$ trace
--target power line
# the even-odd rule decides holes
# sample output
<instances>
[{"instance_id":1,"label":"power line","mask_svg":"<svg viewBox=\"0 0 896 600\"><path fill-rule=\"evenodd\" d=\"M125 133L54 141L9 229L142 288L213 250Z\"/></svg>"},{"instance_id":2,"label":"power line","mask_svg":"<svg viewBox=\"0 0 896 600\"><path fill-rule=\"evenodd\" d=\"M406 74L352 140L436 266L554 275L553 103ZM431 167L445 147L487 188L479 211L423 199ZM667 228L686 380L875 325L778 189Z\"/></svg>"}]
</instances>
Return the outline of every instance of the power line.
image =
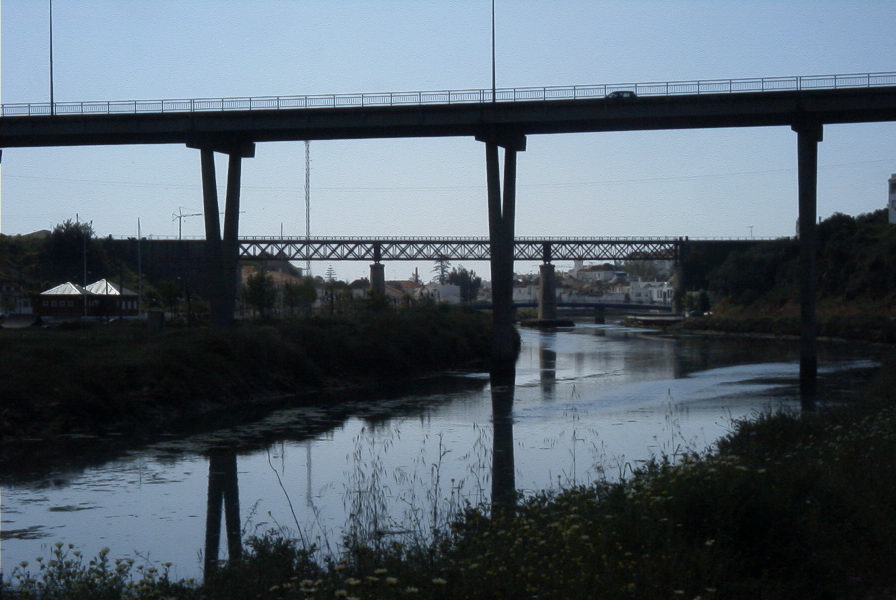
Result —
<instances>
[{"instance_id":1,"label":"power line","mask_svg":"<svg viewBox=\"0 0 896 600\"><path fill-rule=\"evenodd\" d=\"M796 167L788 168L747 171L735 171L715 173L644 178L593 180L566 182L553 182L518 184L517 188L542 188L585 187L606 185L695 180L745 176L791 173L796 171ZM59 178L23 175L11 175L4 173L4 179L33 180L61 183L82 183L154 188L200 189L202 185L170 182L150 182L73 178ZM486 185L450 185L446 186L318 186L318 190L336 192L414 191L441 191L482 190L486 189ZM894 164L896 158L819 165L819 170L838 168L845 168L876 164ZM294 192L299 189L294 186L259 186L243 185L242 190Z\"/></svg>"}]
</instances>

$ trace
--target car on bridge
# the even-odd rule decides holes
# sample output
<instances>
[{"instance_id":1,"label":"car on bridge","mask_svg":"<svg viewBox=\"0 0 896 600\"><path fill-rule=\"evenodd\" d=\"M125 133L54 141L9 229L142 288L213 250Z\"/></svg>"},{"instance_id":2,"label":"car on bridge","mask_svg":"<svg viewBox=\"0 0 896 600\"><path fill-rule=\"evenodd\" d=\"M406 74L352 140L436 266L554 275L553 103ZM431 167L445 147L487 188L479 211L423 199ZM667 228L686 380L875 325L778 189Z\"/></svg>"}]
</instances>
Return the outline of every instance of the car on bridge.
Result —
<instances>
[{"instance_id":1,"label":"car on bridge","mask_svg":"<svg viewBox=\"0 0 896 600\"><path fill-rule=\"evenodd\" d=\"M620 100L636 98L637 96L635 92L631 90L618 90L610 93L606 96L607 99L612 100Z\"/></svg>"}]
</instances>

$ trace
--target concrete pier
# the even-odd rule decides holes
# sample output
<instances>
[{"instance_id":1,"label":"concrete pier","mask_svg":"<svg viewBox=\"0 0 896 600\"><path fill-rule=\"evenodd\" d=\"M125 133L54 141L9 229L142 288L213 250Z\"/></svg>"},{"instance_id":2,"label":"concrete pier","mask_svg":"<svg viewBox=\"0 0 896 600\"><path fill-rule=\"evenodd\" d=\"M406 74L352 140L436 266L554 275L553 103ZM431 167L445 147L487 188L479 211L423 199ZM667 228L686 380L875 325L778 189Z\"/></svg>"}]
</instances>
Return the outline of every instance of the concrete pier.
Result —
<instances>
[{"instance_id":1,"label":"concrete pier","mask_svg":"<svg viewBox=\"0 0 896 600\"><path fill-rule=\"evenodd\" d=\"M804 410L814 410L817 389L817 335L816 312L817 280L816 252L817 228L817 167L818 145L824 135L821 123L811 122L801 122L792 126L798 137L798 171L800 274L801 330L800 349L800 379L801 405Z\"/></svg>"},{"instance_id":2,"label":"concrete pier","mask_svg":"<svg viewBox=\"0 0 896 600\"><path fill-rule=\"evenodd\" d=\"M206 233L206 255L213 293L209 298L212 327L228 327L233 324L238 290L237 280L238 276L237 268L239 252L238 229L242 158L254 156L255 147L253 143L235 143L222 146L190 145L200 148L204 214ZM214 157L216 149L229 155L225 202L223 237L219 220L219 208Z\"/></svg>"},{"instance_id":3,"label":"concrete pier","mask_svg":"<svg viewBox=\"0 0 896 600\"><path fill-rule=\"evenodd\" d=\"M542 264L540 267L540 278L538 292L538 319L541 321L552 321L557 319L556 292L556 281L555 268L553 264Z\"/></svg>"},{"instance_id":4,"label":"concrete pier","mask_svg":"<svg viewBox=\"0 0 896 600\"><path fill-rule=\"evenodd\" d=\"M486 142L486 166L490 244L491 256L493 333L492 354L492 372L514 370L519 349L517 335L514 328L512 296L513 288L515 193L517 152L526 150L526 137L519 134L490 132L486 135L477 136L477 140ZM502 192L498 146L504 147L504 183Z\"/></svg>"},{"instance_id":5,"label":"concrete pier","mask_svg":"<svg viewBox=\"0 0 896 600\"><path fill-rule=\"evenodd\" d=\"M380 263L375 263L370 265L370 291L373 296L385 296L385 282L384 265Z\"/></svg>"}]
</instances>

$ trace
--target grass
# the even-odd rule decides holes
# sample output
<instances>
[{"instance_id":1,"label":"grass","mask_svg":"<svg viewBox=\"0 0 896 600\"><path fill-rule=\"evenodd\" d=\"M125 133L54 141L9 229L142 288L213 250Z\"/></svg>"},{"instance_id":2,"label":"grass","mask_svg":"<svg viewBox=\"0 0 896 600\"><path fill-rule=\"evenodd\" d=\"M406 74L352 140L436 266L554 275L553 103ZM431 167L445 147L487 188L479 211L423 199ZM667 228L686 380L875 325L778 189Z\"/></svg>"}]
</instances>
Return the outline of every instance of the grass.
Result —
<instances>
[{"instance_id":1,"label":"grass","mask_svg":"<svg viewBox=\"0 0 896 600\"><path fill-rule=\"evenodd\" d=\"M467 506L425 543L363 537L347 538L345 548L338 555L302 545L279 530L248 539L242 559L228 563L203 582L169 582L161 572L129 572L139 580L116 597L93 592L90 581L106 582L108 570L83 570L76 562L62 570L58 563L45 589L69 589L84 598L179 598L236 599L412 598L491 599L497 598L706 599L764 599L827 598L873 600L896 598L896 388L892 366L883 368L874 389L848 405L825 406L815 414L766 413L738 423L712 452L672 460L660 457L622 480L576 485L519 499L515 510L492 512L485 506ZM47 576L21 565L12 570L10 583L38 598L74 597L66 594L41 596L36 584Z\"/></svg>"},{"instance_id":2,"label":"grass","mask_svg":"<svg viewBox=\"0 0 896 600\"><path fill-rule=\"evenodd\" d=\"M736 305L726 300L715 306L711 315L690 318L670 327L669 331L713 331L723 333L754 335L758 334L778 336L799 336L801 331L800 316L800 306L790 296L778 302L764 301L745 306ZM893 302L854 301L848 302L840 298L822 298L818 302L816 327L819 336L839 339L886 343L896 343L896 322L893 318Z\"/></svg>"}]
</instances>

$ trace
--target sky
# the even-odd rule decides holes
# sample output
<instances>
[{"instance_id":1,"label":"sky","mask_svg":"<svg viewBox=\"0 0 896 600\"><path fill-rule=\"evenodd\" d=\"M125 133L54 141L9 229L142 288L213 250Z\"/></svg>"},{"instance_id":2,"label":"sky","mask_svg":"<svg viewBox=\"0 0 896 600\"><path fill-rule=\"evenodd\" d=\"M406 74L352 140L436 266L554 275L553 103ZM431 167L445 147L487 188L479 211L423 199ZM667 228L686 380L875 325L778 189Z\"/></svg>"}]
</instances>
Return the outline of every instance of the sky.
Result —
<instances>
[{"instance_id":1,"label":"sky","mask_svg":"<svg viewBox=\"0 0 896 600\"><path fill-rule=\"evenodd\" d=\"M491 0L53 0L53 88L56 101L156 99L485 88L491 87ZM614 3L597 0L495 0L495 67L497 87L514 87L883 72L896 70L896 2L887 1L628 0ZM516 231L518 236L626 236L773 237L794 235L797 215L796 134L786 127L528 136L528 149L518 155ZM487 236L485 146L471 138L422 139L321 141L310 143L311 236ZM143 236L178 236L203 236L202 217L173 217L202 210L199 151L179 145L4 149L0 233L12 235L50 228L68 219L90 221L99 236L136 236L139 221ZM818 213L821 218L839 212L854 215L886 207L888 177L896 171L896 123L827 126L819 148ZM305 143L258 143L255 157L243 161L240 235L305 235ZM49 0L0 0L0 98L4 104L49 101ZM369 276L367 263L312 263L312 273L323 275L330 265L340 280ZM386 279L406 279L416 267L425 280L432 276L430 263L386 262ZM455 263L488 278L487 262ZM223 194L226 163L218 156L219 191ZM537 273L537 263L517 263L517 273Z\"/></svg>"}]
</instances>

